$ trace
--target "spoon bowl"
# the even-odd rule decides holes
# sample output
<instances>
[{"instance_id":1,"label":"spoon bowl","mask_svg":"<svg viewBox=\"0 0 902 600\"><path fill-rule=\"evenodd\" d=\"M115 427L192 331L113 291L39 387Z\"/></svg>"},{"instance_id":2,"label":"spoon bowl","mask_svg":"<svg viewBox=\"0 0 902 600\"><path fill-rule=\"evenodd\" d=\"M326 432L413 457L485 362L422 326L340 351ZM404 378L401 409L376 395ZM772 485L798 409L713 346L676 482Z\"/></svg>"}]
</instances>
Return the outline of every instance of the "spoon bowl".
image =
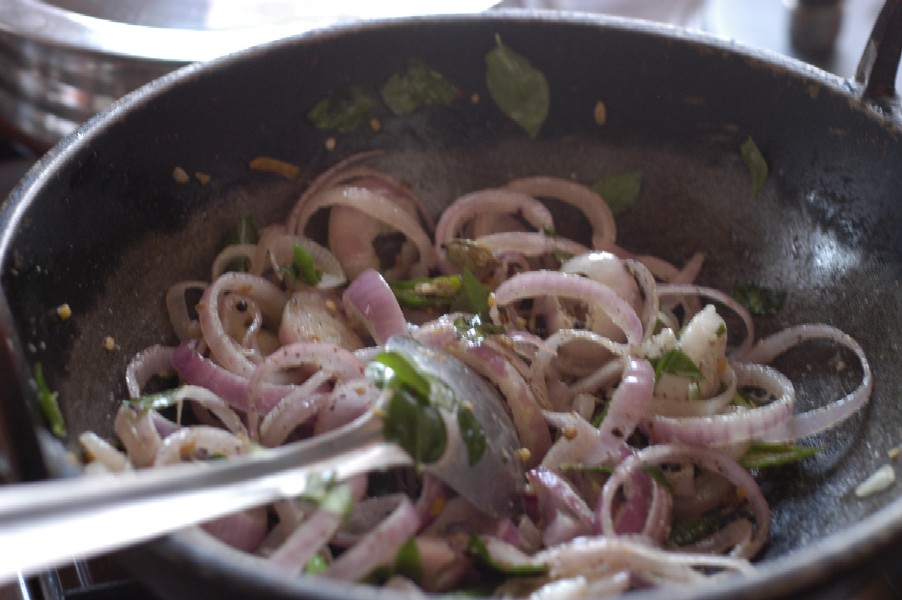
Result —
<instances>
[{"instance_id":1,"label":"spoon bowl","mask_svg":"<svg viewBox=\"0 0 902 600\"><path fill-rule=\"evenodd\" d=\"M194 524L276 500L301 496L315 480L342 481L356 474L415 464L410 454L387 438L382 417L387 391L377 407L346 426L305 441L221 461L198 464L182 464L159 469L5 486L0 492L0 585L21 574L30 574L77 557L86 557L143 541ZM428 378L441 381L475 418L485 436L485 449L474 463L457 427L457 419L449 416L445 407L439 407L449 431L447 447L437 461L423 467L490 516L512 515L522 503L523 471L518 457L519 441L498 392L453 356L406 337L396 336L389 339L384 349L401 354Z\"/></svg>"}]
</instances>

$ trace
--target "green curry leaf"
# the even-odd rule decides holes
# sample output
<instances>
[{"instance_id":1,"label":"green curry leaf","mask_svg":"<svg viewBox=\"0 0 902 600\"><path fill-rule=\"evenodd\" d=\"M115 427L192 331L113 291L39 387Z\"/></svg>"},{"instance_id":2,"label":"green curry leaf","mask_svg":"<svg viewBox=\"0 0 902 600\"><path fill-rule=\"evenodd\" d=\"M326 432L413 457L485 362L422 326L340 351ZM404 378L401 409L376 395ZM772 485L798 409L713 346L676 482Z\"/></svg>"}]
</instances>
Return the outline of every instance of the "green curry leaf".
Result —
<instances>
[{"instance_id":1,"label":"green curry leaf","mask_svg":"<svg viewBox=\"0 0 902 600\"><path fill-rule=\"evenodd\" d=\"M346 89L336 91L316 104L308 113L308 119L317 127L324 130L334 130L341 133L346 133L354 130L364 121L376 106L376 102L366 90L359 86L352 86Z\"/></svg>"},{"instance_id":2,"label":"green curry leaf","mask_svg":"<svg viewBox=\"0 0 902 600\"><path fill-rule=\"evenodd\" d=\"M309 286L316 286L322 280L322 271L316 267L312 254L300 245L295 245L293 249L293 256L292 265L297 276Z\"/></svg>"},{"instance_id":3,"label":"green curry leaf","mask_svg":"<svg viewBox=\"0 0 902 600\"><path fill-rule=\"evenodd\" d=\"M456 85L421 60L411 60L405 73L392 75L383 85L380 90L381 97L390 110L397 116L403 116L412 113L422 106L435 104L449 106L458 92Z\"/></svg>"},{"instance_id":4,"label":"green curry leaf","mask_svg":"<svg viewBox=\"0 0 902 600\"><path fill-rule=\"evenodd\" d=\"M638 170L603 177L595 181L592 185L592 189L600 195L608 205L615 216L622 214L631 208L638 200L641 191L642 171Z\"/></svg>"},{"instance_id":5,"label":"green curry leaf","mask_svg":"<svg viewBox=\"0 0 902 600\"><path fill-rule=\"evenodd\" d=\"M450 309L453 311L465 312L479 315L483 322L490 322L489 313L489 299L490 292L489 288L480 281L473 272L468 269L464 269L461 278L461 285L459 293L451 304Z\"/></svg>"},{"instance_id":6,"label":"green curry leaf","mask_svg":"<svg viewBox=\"0 0 902 600\"><path fill-rule=\"evenodd\" d=\"M660 379L661 375L668 374L697 380L702 378L702 374L699 368L686 353L678 349L673 349L666 352L659 357L651 360L650 361L655 371L655 377L656 381Z\"/></svg>"},{"instance_id":7,"label":"green curry leaf","mask_svg":"<svg viewBox=\"0 0 902 600\"><path fill-rule=\"evenodd\" d=\"M754 140L749 136L740 146L740 155L747 168L752 181L753 194L757 194L763 186L768 176L769 169L766 161Z\"/></svg>"},{"instance_id":8,"label":"green curry leaf","mask_svg":"<svg viewBox=\"0 0 902 600\"><path fill-rule=\"evenodd\" d=\"M506 115L521 126L531 138L536 138L549 113L550 103L550 91L545 75L531 64L527 59L506 46L502 42L500 36L496 36L496 47L486 54L485 58L487 67L486 80L491 97L502 111Z\"/></svg>"},{"instance_id":9,"label":"green curry leaf","mask_svg":"<svg viewBox=\"0 0 902 600\"><path fill-rule=\"evenodd\" d=\"M748 283L740 286L735 289L732 296L750 311L753 315L760 316L772 316L781 310L786 300L787 292L752 283Z\"/></svg>"}]
</instances>

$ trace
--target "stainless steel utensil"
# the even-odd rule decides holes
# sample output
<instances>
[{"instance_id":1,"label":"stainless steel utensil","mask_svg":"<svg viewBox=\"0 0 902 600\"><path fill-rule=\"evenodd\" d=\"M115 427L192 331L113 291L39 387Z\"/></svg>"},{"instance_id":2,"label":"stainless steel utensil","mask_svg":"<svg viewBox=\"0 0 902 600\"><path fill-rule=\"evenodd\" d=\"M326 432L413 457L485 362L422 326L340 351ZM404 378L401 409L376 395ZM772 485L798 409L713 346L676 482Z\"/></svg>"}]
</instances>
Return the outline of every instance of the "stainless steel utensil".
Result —
<instances>
[{"instance_id":1,"label":"stainless steel utensil","mask_svg":"<svg viewBox=\"0 0 902 600\"><path fill-rule=\"evenodd\" d=\"M267 502L302 495L316 476L339 481L360 473L414 463L410 455L395 443L385 441L382 421L373 410L347 426L304 442L226 460L98 476L65 479L0 488L0 584L10 581L20 572L29 574L76 557L88 556L120 547ZM457 359L405 337L393 337L385 348L405 355L421 371L444 381L459 399L466 399L484 430L488 447L478 462L470 467L465 445L450 443L440 460L424 467L489 514L511 514L519 504L523 474L517 453L519 442L498 393Z\"/></svg>"}]
</instances>

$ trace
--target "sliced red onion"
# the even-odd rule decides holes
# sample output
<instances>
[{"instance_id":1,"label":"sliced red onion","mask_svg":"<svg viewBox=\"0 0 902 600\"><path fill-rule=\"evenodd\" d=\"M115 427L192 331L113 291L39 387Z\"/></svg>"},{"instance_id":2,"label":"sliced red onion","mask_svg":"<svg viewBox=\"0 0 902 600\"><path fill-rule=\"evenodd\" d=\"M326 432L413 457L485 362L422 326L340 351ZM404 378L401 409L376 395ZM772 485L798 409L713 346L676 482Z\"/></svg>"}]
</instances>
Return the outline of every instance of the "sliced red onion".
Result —
<instances>
[{"instance_id":1,"label":"sliced red onion","mask_svg":"<svg viewBox=\"0 0 902 600\"><path fill-rule=\"evenodd\" d=\"M529 452L529 457L523 460L524 465L531 466L538 464L551 446L550 434L545 424L540 407L528 384L518 371L495 350L486 344L473 344L457 343L457 351L451 351L479 374L498 386L508 405L520 442Z\"/></svg>"},{"instance_id":2,"label":"sliced red onion","mask_svg":"<svg viewBox=\"0 0 902 600\"><path fill-rule=\"evenodd\" d=\"M546 520L549 520L563 510L568 513L578 521L587 533L594 528L595 516L584 500L576 492L568 482L546 467L541 466L527 472L527 477L538 498L540 511L544 514Z\"/></svg>"},{"instance_id":3,"label":"sliced red onion","mask_svg":"<svg viewBox=\"0 0 902 600\"><path fill-rule=\"evenodd\" d=\"M379 183L379 187L389 192L391 196L405 197L416 205L417 213L430 231L434 229L434 222L430 213L419 197L413 193L409 186L387 174L365 166L355 164L381 154L383 150L372 150L355 154L337 163L321 174L307 187L293 208L286 222L288 231L296 231L300 213L306 204L324 189L336 185L357 182L361 180L373 180Z\"/></svg>"},{"instance_id":4,"label":"sliced red onion","mask_svg":"<svg viewBox=\"0 0 902 600\"><path fill-rule=\"evenodd\" d=\"M553 580L530 593L530 600L558 600L562 598L580 599L585 598L609 598L617 597L628 590L632 582L630 574L626 571L610 571L602 574L579 575L567 578Z\"/></svg>"},{"instance_id":5,"label":"sliced red onion","mask_svg":"<svg viewBox=\"0 0 902 600\"><path fill-rule=\"evenodd\" d=\"M173 367L182 379L191 384L206 388L227 401L232 408L244 412L248 410L248 378L236 375L205 358L197 350L197 340L182 343L172 354L171 361ZM257 409L261 415L267 414L282 398L293 390L293 386L268 383L264 383L259 390L257 398Z\"/></svg>"},{"instance_id":6,"label":"sliced red onion","mask_svg":"<svg viewBox=\"0 0 902 600\"><path fill-rule=\"evenodd\" d=\"M178 405L179 416L176 421L181 422L181 413L182 403L187 400L192 400L215 415L219 420L230 432L240 435L247 435L247 430L239 417L222 398L210 390L200 386L186 385L177 390L173 395L173 399Z\"/></svg>"},{"instance_id":7,"label":"sliced red onion","mask_svg":"<svg viewBox=\"0 0 902 600\"><path fill-rule=\"evenodd\" d=\"M170 372L172 368L171 357L175 349L169 346L155 345L147 348L134 356L127 366L125 376L127 389L130 398L136 398L142 395L141 389L154 376L163 373Z\"/></svg>"},{"instance_id":8,"label":"sliced red onion","mask_svg":"<svg viewBox=\"0 0 902 600\"><path fill-rule=\"evenodd\" d=\"M589 250L583 245L570 239L549 235L543 232L500 232L477 237L476 243L495 253L512 253L530 257L557 252L561 252L572 255L585 253Z\"/></svg>"},{"instance_id":9,"label":"sliced red onion","mask_svg":"<svg viewBox=\"0 0 902 600\"><path fill-rule=\"evenodd\" d=\"M631 435L642 417L646 414L654 383L654 372L649 363L641 359L630 359L623 371L623 378L613 395L604 420L597 428L575 414L545 413L549 422L564 432L546 456L543 466L555 469L566 463L593 465L618 463L622 456L626 439Z\"/></svg>"},{"instance_id":10,"label":"sliced red onion","mask_svg":"<svg viewBox=\"0 0 902 600\"><path fill-rule=\"evenodd\" d=\"M733 368L737 376L737 386L749 385L763 389L775 400L766 405L752 409L736 408L733 412L705 417L668 417L657 415L650 416L643 422L643 429L653 442L678 442L695 446L723 446L744 441L766 439L769 432L782 425L792 416L795 394L791 382L779 372L767 366L736 363Z\"/></svg>"},{"instance_id":11,"label":"sliced red onion","mask_svg":"<svg viewBox=\"0 0 902 600\"><path fill-rule=\"evenodd\" d=\"M361 416L369 409L375 407L381 393L379 389L364 379L358 379L336 384L325 405L320 408L314 428L313 435L319 435L347 424Z\"/></svg>"},{"instance_id":12,"label":"sliced red onion","mask_svg":"<svg viewBox=\"0 0 902 600\"><path fill-rule=\"evenodd\" d=\"M734 397L737 389L737 377L732 367L727 366L724 371L723 376L720 380L721 386L719 393L709 398L675 398L653 397L650 402L649 413L666 417L711 416L722 412L729 404Z\"/></svg>"},{"instance_id":13,"label":"sliced red onion","mask_svg":"<svg viewBox=\"0 0 902 600\"><path fill-rule=\"evenodd\" d=\"M416 545L421 567L421 575L417 583L409 593L409 597L417 597L424 591L432 593L450 592L461 583L462 579L472 567L471 559L465 555L448 540L431 536L419 535L414 540Z\"/></svg>"},{"instance_id":14,"label":"sliced red onion","mask_svg":"<svg viewBox=\"0 0 902 600\"><path fill-rule=\"evenodd\" d=\"M583 277L552 271L535 271L516 275L503 283L495 290L492 316L496 323L500 322L497 309L523 299L546 295L585 301L589 306L596 306L605 312L614 324L624 332L630 345L640 345L643 335L643 325L632 306L611 288L604 284Z\"/></svg>"},{"instance_id":15,"label":"sliced red onion","mask_svg":"<svg viewBox=\"0 0 902 600\"><path fill-rule=\"evenodd\" d=\"M234 260L245 259L251 263L252 267L248 271L253 269L253 261L258 247L254 244L234 244L227 246L221 250L212 263L211 272L211 280L214 280L227 271L229 266Z\"/></svg>"},{"instance_id":16,"label":"sliced red onion","mask_svg":"<svg viewBox=\"0 0 902 600\"><path fill-rule=\"evenodd\" d=\"M736 460L727 454L713 448L692 447L675 444L661 444L648 447L627 458L619 464L605 484L600 499L599 519L604 532L609 535L615 531L612 511L616 492L627 480L633 471L652 465L690 462L727 478L741 493L752 509L756 525L755 534L747 544L736 549L735 555L750 558L756 554L768 539L771 522L770 509L756 481Z\"/></svg>"},{"instance_id":17,"label":"sliced red onion","mask_svg":"<svg viewBox=\"0 0 902 600\"><path fill-rule=\"evenodd\" d=\"M352 326L338 302L338 298L329 293L311 290L293 292L284 308L278 334L280 345L286 345L292 343L312 341L333 343L353 351L364 347L364 343Z\"/></svg>"},{"instance_id":18,"label":"sliced red onion","mask_svg":"<svg viewBox=\"0 0 902 600\"><path fill-rule=\"evenodd\" d=\"M416 276L425 276L436 263L436 254L428 234L418 221L417 217L409 213L392 200L373 191L362 187L343 186L324 190L318 194L303 206L298 214L295 228L288 231L299 234L303 233L310 218L320 209L333 206L344 206L353 208L404 234L416 247L419 253L419 260L412 274ZM367 239L360 242L371 246L372 240Z\"/></svg>"},{"instance_id":19,"label":"sliced red onion","mask_svg":"<svg viewBox=\"0 0 902 600\"><path fill-rule=\"evenodd\" d=\"M79 442L89 459L89 464L100 464L107 470L115 473L129 471L132 467L127 456L122 452L116 449L108 442L92 432L85 432L79 435Z\"/></svg>"},{"instance_id":20,"label":"sliced red onion","mask_svg":"<svg viewBox=\"0 0 902 600\"><path fill-rule=\"evenodd\" d=\"M264 391L264 385L271 375L279 370L295 368L304 365L311 365L340 381L347 381L363 377L364 364L351 352L334 344L323 342L301 342L283 346L271 354L257 367L248 383L248 429L252 439L257 439L257 421L259 414L259 401Z\"/></svg>"},{"instance_id":21,"label":"sliced red onion","mask_svg":"<svg viewBox=\"0 0 902 600\"><path fill-rule=\"evenodd\" d=\"M266 509L262 507L252 509L229 515L201 524L202 529L231 547L250 553L257 549L265 537L267 529L267 520Z\"/></svg>"},{"instance_id":22,"label":"sliced red onion","mask_svg":"<svg viewBox=\"0 0 902 600\"><path fill-rule=\"evenodd\" d=\"M380 273L371 269L363 272L355 278L345 291L342 298L345 305L351 314L357 317L378 344L384 344L391 335L407 335L409 331L409 326L399 304L390 287Z\"/></svg>"},{"instance_id":23,"label":"sliced red onion","mask_svg":"<svg viewBox=\"0 0 902 600\"><path fill-rule=\"evenodd\" d=\"M213 282L206 290L198 307L201 327L206 342L217 362L231 372L249 378L255 370L255 365L241 348L227 333L219 313L220 299L226 293L237 292L252 298L259 306L265 318L277 323L281 316L282 309L287 299L286 294L266 279L245 273L230 272L223 275Z\"/></svg>"},{"instance_id":24,"label":"sliced red onion","mask_svg":"<svg viewBox=\"0 0 902 600\"><path fill-rule=\"evenodd\" d=\"M655 379L654 370L646 359L629 358L625 366L622 379L613 395L604 419L599 426L599 436L601 444L609 448L618 447L631 435L640 421L647 412L650 401L652 397Z\"/></svg>"},{"instance_id":25,"label":"sliced red onion","mask_svg":"<svg viewBox=\"0 0 902 600\"><path fill-rule=\"evenodd\" d=\"M860 345L850 336L831 326L820 324L806 324L789 328L760 341L745 357L748 360L768 362L790 348L808 340L821 339L833 341L850 349L859 360L863 373L861 382L855 390L830 404L797 415L769 431L760 438L765 441L789 441L812 435L828 429L847 419L867 404L873 389L873 378L870 364Z\"/></svg>"},{"instance_id":26,"label":"sliced red onion","mask_svg":"<svg viewBox=\"0 0 902 600\"><path fill-rule=\"evenodd\" d=\"M695 285L681 284L662 284L657 287L660 298L676 296L698 296L710 298L725 305L741 318L746 331L746 335L739 345L731 350L728 355L738 360L743 360L754 339L754 325L749 311L731 296L717 289Z\"/></svg>"},{"instance_id":27,"label":"sliced red onion","mask_svg":"<svg viewBox=\"0 0 902 600\"><path fill-rule=\"evenodd\" d=\"M691 544L680 547L680 551L714 554L729 554L736 548L746 547L751 541L754 535L754 526L747 518L738 518L711 535Z\"/></svg>"},{"instance_id":28,"label":"sliced red onion","mask_svg":"<svg viewBox=\"0 0 902 600\"><path fill-rule=\"evenodd\" d=\"M299 525L269 557L269 562L282 573L289 575L296 575L302 572L308 561L325 546L342 524L342 515L325 509L318 509L307 519Z\"/></svg>"},{"instance_id":29,"label":"sliced red onion","mask_svg":"<svg viewBox=\"0 0 902 600\"><path fill-rule=\"evenodd\" d=\"M286 222L286 228L290 231L297 231L298 216L309 200L321 191L337 183L360 176L363 169L367 172L372 171L356 164L383 153L383 150L370 150L352 155L336 163L321 173L307 186L290 212Z\"/></svg>"},{"instance_id":30,"label":"sliced red onion","mask_svg":"<svg viewBox=\"0 0 902 600\"><path fill-rule=\"evenodd\" d=\"M571 542L550 548L535 555L529 560L530 564L548 565L549 575L554 578L564 578L579 575L604 564L614 570L626 569L637 575L650 575L653 579L696 584L705 582L709 577L694 569L724 569L750 575L754 572L753 566L745 559L703 554L676 553L656 548L640 538L597 536L576 538Z\"/></svg>"},{"instance_id":31,"label":"sliced red onion","mask_svg":"<svg viewBox=\"0 0 902 600\"><path fill-rule=\"evenodd\" d=\"M603 512L609 508L603 501L604 496L600 496L597 509L599 525L597 533L603 533L607 535L641 535L656 543L660 543L670 529L672 513L672 496L665 489L642 470L634 469L625 480L623 486L625 499L614 512L611 531L604 530L606 522L602 517Z\"/></svg>"},{"instance_id":32,"label":"sliced red onion","mask_svg":"<svg viewBox=\"0 0 902 600\"><path fill-rule=\"evenodd\" d=\"M589 222L592 228L592 245L598 249L605 249L614 245L616 237L616 224L613 214L605 200L597 193L589 187L569 180L553 177L540 176L517 179L507 184L506 188L522 192L537 197L546 197L560 200L573 206L580 210Z\"/></svg>"},{"instance_id":33,"label":"sliced red onion","mask_svg":"<svg viewBox=\"0 0 902 600\"><path fill-rule=\"evenodd\" d=\"M188 291L195 290L202 292L210 285L204 281L183 281L172 285L166 292L166 304L170 322L177 337L182 341L194 338L198 338L202 335L199 321L191 318L185 296Z\"/></svg>"},{"instance_id":34,"label":"sliced red onion","mask_svg":"<svg viewBox=\"0 0 902 600\"><path fill-rule=\"evenodd\" d=\"M183 452L187 447L193 452L204 451L208 457L218 455L232 456L248 452L251 448L245 436L238 436L222 429L205 426L193 426L183 428L167 437L160 445L153 463L155 467L183 462Z\"/></svg>"},{"instance_id":35,"label":"sliced red onion","mask_svg":"<svg viewBox=\"0 0 902 600\"><path fill-rule=\"evenodd\" d=\"M291 393L284 398L261 420L259 436L261 444L266 447L275 447L284 443L294 430L314 417L328 402L330 394L326 393L301 394Z\"/></svg>"},{"instance_id":36,"label":"sliced red onion","mask_svg":"<svg viewBox=\"0 0 902 600\"><path fill-rule=\"evenodd\" d=\"M324 574L327 577L354 581L358 580L378 567L393 564L398 550L419 528L420 520L412 502L406 496L398 494L393 496L398 505L388 517L354 546L346 551L331 564Z\"/></svg>"},{"instance_id":37,"label":"sliced red onion","mask_svg":"<svg viewBox=\"0 0 902 600\"><path fill-rule=\"evenodd\" d=\"M718 474L703 469L696 477L693 465L688 465L689 468L682 469L692 478L691 489L684 492L678 490L674 491L674 500L673 513L675 518L696 518L722 504L727 495L733 491L733 487L730 481ZM668 478L673 488L673 482L668 471ZM737 456L730 451L730 456Z\"/></svg>"},{"instance_id":38,"label":"sliced red onion","mask_svg":"<svg viewBox=\"0 0 902 600\"><path fill-rule=\"evenodd\" d=\"M131 463L136 468L144 468L152 465L162 441L162 439L155 426L153 417L154 411L137 411L123 404L118 411L114 420L114 432L123 445Z\"/></svg>"},{"instance_id":39,"label":"sliced red onion","mask_svg":"<svg viewBox=\"0 0 902 600\"><path fill-rule=\"evenodd\" d=\"M443 247L454 238L459 236L464 225L478 215L493 214L517 214L539 231L554 230L554 222L550 212L541 202L526 194L510 190L496 189L486 189L467 194L456 199L444 210L436 226L435 237L435 252L439 260L439 268L447 274L456 270L448 261Z\"/></svg>"},{"instance_id":40,"label":"sliced red onion","mask_svg":"<svg viewBox=\"0 0 902 600\"><path fill-rule=\"evenodd\" d=\"M267 268L289 265L293 263L295 246L299 246L310 254L316 267L321 271L321 280L314 286L319 289L330 289L344 285L347 281L347 277L339 261L330 250L318 243L306 237L289 233L285 231L275 231L260 240L254 262L248 271L257 275L262 275ZM270 260L260 260L260 250L264 251L262 256L268 256Z\"/></svg>"},{"instance_id":41,"label":"sliced red onion","mask_svg":"<svg viewBox=\"0 0 902 600\"><path fill-rule=\"evenodd\" d=\"M562 329L548 337L536 353L531 366L530 383L539 403L544 406L551 406L547 381L556 379L552 362L559 354L560 348L573 341L587 342L609 351L616 357L626 355L629 350L625 345L614 342L607 338L586 330ZM606 363L599 366L593 365L595 369L604 369Z\"/></svg>"}]
</instances>

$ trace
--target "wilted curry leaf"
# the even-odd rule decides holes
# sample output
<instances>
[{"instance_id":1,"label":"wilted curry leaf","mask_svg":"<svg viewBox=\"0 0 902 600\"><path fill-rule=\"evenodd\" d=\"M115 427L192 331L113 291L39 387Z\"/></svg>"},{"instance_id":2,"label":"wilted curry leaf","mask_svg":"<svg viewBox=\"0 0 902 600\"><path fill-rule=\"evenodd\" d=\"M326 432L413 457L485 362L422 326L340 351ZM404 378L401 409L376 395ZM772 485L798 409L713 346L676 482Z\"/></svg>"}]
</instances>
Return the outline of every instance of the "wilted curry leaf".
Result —
<instances>
[{"instance_id":1,"label":"wilted curry leaf","mask_svg":"<svg viewBox=\"0 0 902 600\"><path fill-rule=\"evenodd\" d=\"M537 136L548 115L550 104L550 90L544 74L533 66L526 58L513 51L501 42L500 36L496 36L497 46L487 54L485 59L487 67L486 80L491 97L503 112L522 127L532 139Z\"/></svg>"}]
</instances>

